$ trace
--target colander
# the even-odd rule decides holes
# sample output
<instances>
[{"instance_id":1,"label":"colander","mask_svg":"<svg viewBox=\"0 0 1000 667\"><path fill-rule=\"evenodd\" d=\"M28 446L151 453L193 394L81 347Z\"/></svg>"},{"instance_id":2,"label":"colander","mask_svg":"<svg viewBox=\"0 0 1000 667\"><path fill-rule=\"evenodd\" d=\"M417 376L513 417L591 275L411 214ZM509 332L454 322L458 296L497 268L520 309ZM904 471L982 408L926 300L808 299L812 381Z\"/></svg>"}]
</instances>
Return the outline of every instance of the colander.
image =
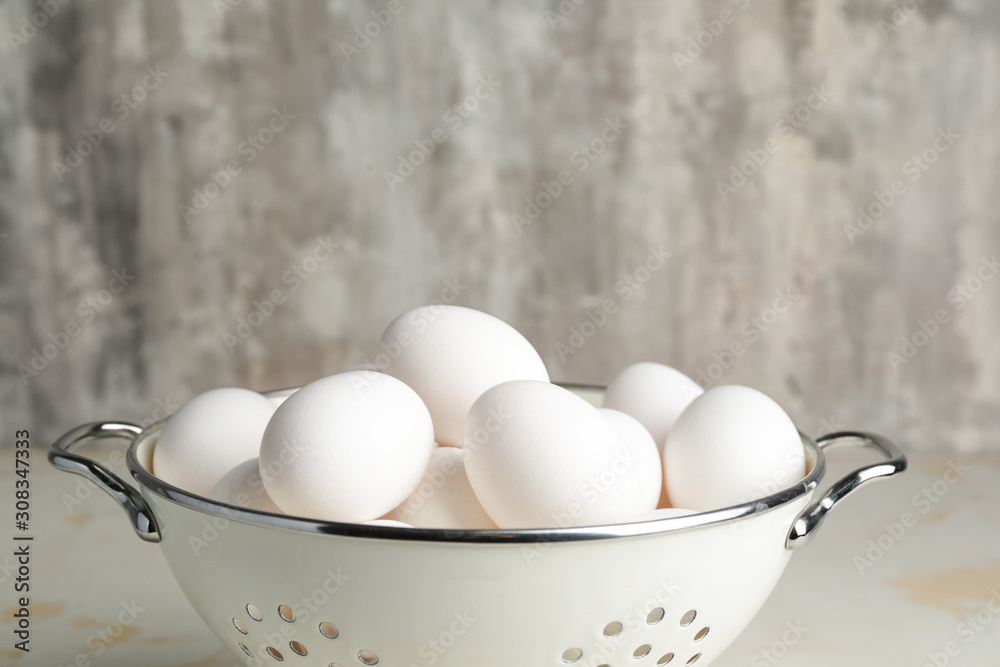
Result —
<instances>
[{"instance_id":1,"label":"colander","mask_svg":"<svg viewBox=\"0 0 1000 667\"><path fill-rule=\"evenodd\" d=\"M48 458L56 467L86 477L120 502L140 538L158 543L181 589L213 633L247 665L318 667L512 667L710 665L749 623L776 585L793 550L808 543L830 510L862 484L905 471L906 457L890 440L866 432L838 432L815 440L801 434L809 474L795 484L752 502L704 513L645 522L600 526L521 530L436 530L335 523L255 511L193 495L150 474L152 451L163 422L144 428L124 422L101 422L76 427L53 444ZM825 472L825 450L842 445L873 447L887 460L854 470L813 503L812 496ZM107 437L131 439L126 462L138 490L93 460L72 452L82 444ZM575 385L567 387L596 404L602 389ZM295 390L268 393L277 404Z\"/></svg>"}]
</instances>

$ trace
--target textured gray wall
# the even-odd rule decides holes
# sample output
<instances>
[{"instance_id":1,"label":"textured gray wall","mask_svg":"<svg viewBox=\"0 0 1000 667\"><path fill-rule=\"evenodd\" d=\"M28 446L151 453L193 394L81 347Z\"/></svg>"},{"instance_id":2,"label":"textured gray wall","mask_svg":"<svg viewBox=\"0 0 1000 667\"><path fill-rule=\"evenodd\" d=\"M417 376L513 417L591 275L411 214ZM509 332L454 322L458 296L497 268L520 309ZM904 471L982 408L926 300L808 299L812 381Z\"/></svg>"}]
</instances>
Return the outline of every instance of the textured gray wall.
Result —
<instances>
[{"instance_id":1,"label":"textured gray wall","mask_svg":"<svg viewBox=\"0 0 1000 667\"><path fill-rule=\"evenodd\" d=\"M858 426L883 431L911 448L1000 449L1000 281L990 260L1000 249L1000 7L985 0L900 0L895 16L889 1L541 2L272 2L249 0L48 3L11 0L0 7L0 300L0 434L27 425L48 438L77 423L99 418L148 420L211 386L238 385L261 389L300 384L374 356L378 334L396 313L444 296L511 321L540 349L555 379L606 382L623 364L659 360L715 383L747 383L775 396L807 432ZM250 315L261 301L280 298L267 318ZM260 325L240 331L241 317Z\"/></svg>"}]
</instances>

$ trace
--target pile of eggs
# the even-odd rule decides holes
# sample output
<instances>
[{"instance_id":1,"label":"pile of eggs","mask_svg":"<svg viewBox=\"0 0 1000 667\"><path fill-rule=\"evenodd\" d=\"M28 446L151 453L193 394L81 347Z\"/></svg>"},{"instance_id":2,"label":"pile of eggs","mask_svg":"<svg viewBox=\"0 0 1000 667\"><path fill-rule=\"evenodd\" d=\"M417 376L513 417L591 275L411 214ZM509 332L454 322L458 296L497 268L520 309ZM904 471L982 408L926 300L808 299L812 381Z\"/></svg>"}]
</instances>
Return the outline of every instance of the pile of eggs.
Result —
<instances>
[{"instance_id":1,"label":"pile of eggs","mask_svg":"<svg viewBox=\"0 0 1000 667\"><path fill-rule=\"evenodd\" d=\"M712 510L755 500L790 485L805 476L804 452L798 431L783 410L765 394L744 386L719 386L706 391L678 370L656 363L637 363L622 370L607 387L601 409L551 381L539 354L521 334L498 318L465 307L437 305L413 309L390 323L382 336L378 366L344 372L309 383L277 404L258 393L238 388L219 388L193 398L168 419L157 440L152 459L153 473L167 482L198 495L251 509L330 521L447 529L542 528L626 523Z\"/></svg>"}]
</instances>

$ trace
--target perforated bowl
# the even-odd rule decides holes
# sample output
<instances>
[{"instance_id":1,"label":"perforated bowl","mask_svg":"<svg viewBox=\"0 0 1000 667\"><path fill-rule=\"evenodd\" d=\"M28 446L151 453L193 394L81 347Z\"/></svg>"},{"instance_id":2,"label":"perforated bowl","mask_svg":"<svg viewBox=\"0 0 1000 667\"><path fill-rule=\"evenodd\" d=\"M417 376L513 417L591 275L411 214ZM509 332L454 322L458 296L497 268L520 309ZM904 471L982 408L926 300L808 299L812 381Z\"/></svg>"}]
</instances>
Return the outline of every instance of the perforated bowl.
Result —
<instances>
[{"instance_id":1,"label":"perforated bowl","mask_svg":"<svg viewBox=\"0 0 1000 667\"><path fill-rule=\"evenodd\" d=\"M250 510L196 496L151 475L152 452L163 422L144 429L121 421L86 424L68 432L52 446L48 459L58 468L87 477L123 505L139 537L159 544L176 580L196 611L224 644L247 665L338 666L531 667L709 665L749 623L774 588L794 549L807 543L830 510L861 484L905 471L906 457L893 443L877 435L842 431L814 440L801 435L809 473L794 485L756 501L715 511L648 522L589 527L528 530L427 530L326 522ZM844 445L872 447L887 459L849 473L814 503L811 499L825 471L825 449ZM102 438L130 438L127 464L138 491L93 460L72 452L79 445ZM601 399L599 387L568 387L596 404ZM278 404L295 390L268 393Z\"/></svg>"}]
</instances>

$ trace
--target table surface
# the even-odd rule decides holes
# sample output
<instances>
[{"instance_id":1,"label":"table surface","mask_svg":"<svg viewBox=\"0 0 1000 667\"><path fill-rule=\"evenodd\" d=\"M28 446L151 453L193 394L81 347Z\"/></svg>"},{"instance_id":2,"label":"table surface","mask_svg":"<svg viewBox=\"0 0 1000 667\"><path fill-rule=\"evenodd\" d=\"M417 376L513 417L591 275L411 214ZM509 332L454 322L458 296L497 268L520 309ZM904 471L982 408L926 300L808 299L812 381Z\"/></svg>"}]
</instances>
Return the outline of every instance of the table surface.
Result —
<instances>
[{"instance_id":1,"label":"table surface","mask_svg":"<svg viewBox=\"0 0 1000 667\"><path fill-rule=\"evenodd\" d=\"M943 664L979 666L996 663L1000 646L1000 560L1000 456L913 455L907 474L861 489L832 514L809 546L796 553L779 585L754 621L714 665L721 667L780 665L818 667L909 665ZM16 652L8 629L0 646L0 665L55 667L73 665L111 667L230 667L240 664L207 629L181 593L157 547L137 539L118 505L78 477L57 471L44 461L41 448L32 455L32 653ZM4 550L0 571L5 627L10 628L15 603L9 551ZM116 619L125 604L140 607L137 619L108 644L96 637ZM864 452L838 451L831 453L831 467L823 486L864 460ZM13 470L0 470L0 494L13 497ZM88 453L107 462L114 448L95 444Z\"/></svg>"}]
</instances>

